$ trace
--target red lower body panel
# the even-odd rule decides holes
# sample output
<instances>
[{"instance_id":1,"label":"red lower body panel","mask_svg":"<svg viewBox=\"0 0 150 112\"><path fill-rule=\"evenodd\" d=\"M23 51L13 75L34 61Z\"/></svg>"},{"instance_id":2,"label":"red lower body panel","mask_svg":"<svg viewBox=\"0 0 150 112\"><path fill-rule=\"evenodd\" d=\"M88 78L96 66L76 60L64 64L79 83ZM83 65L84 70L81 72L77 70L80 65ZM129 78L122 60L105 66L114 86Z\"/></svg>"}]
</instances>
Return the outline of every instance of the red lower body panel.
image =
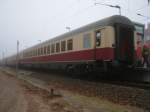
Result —
<instances>
[{"instance_id":1,"label":"red lower body panel","mask_svg":"<svg viewBox=\"0 0 150 112\"><path fill-rule=\"evenodd\" d=\"M94 49L79 51L70 52L66 53L57 54L44 56L39 56L30 58L26 58L19 61L22 63L26 63L39 62L48 62L63 61L81 61L96 60L113 60L114 58L114 49L112 48L101 48L97 49L96 50Z\"/></svg>"},{"instance_id":2,"label":"red lower body panel","mask_svg":"<svg viewBox=\"0 0 150 112\"><path fill-rule=\"evenodd\" d=\"M96 60L113 60L114 58L114 48L98 48L100 49L96 49Z\"/></svg>"}]
</instances>

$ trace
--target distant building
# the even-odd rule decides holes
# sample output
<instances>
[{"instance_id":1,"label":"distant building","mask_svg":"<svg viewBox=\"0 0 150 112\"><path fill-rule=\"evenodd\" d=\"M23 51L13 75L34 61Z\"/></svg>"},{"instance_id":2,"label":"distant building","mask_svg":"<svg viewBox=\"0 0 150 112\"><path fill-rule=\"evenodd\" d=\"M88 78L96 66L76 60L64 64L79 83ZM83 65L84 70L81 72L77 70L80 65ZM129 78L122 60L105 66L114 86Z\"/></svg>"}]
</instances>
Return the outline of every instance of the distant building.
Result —
<instances>
[{"instance_id":1,"label":"distant building","mask_svg":"<svg viewBox=\"0 0 150 112\"><path fill-rule=\"evenodd\" d=\"M148 26L146 30L145 28L145 41L146 41L150 40L150 23L148 23Z\"/></svg>"}]
</instances>

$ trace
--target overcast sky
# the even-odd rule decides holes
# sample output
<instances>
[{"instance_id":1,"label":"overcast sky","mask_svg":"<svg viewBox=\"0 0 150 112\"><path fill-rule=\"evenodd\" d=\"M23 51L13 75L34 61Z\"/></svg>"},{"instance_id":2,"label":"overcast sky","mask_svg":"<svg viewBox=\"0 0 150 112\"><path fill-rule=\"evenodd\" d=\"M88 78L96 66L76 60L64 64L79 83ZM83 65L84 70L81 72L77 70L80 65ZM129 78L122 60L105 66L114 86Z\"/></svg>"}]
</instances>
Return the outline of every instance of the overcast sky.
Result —
<instances>
[{"instance_id":1,"label":"overcast sky","mask_svg":"<svg viewBox=\"0 0 150 112\"><path fill-rule=\"evenodd\" d=\"M94 3L96 2L109 4L114 5L120 5L122 8L121 13L122 11L122 15L129 17L131 20L143 23L144 24L150 22L150 18L149 20L143 17L140 17L136 15L136 13L140 13L146 16L150 16L150 6L148 6L147 0L0 0L0 59L2 56L2 52L4 52L6 56L14 54L16 51L16 41L19 40L20 44L20 49L24 49L39 43L39 40L44 41L54 37L63 33L67 32L66 26L72 27L71 28L71 30L75 29L79 27L87 24L101 19L109 16L114 15L119 13L118 9L112 8L105 6L99 5L95 6Z\"/></svg>"}]
</instances>

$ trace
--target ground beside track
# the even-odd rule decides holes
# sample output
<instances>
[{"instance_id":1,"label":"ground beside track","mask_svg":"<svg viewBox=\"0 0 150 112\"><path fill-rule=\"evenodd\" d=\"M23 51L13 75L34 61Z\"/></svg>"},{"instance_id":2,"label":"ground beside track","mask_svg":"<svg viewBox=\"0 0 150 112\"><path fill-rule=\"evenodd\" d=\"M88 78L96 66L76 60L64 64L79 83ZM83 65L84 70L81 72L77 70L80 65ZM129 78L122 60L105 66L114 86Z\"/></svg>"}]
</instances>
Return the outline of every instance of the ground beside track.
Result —
<instances>
[{"instance_id":1,"label":"ground beside track","mask_svg":"<svg viewBox=\"0 0 150 112\"><path fill-rule=\"evenodd\" d=\"M24 72L24 71L19 74L19 79L16 78L16 73L13 71L9 69L8 71L8 69L4 72L0 72L0 107L0 111L5 112L147 112L142 109L136 107L126 106L121 105L113 103L98 97L94 97L86 95L80 94L77 93L81 93L74 90L79 89L75 87L73 91L72 89L67 87L68 84L71 84L72 80L69 80L66 82L66 79L59 78L58 80L58 77L49 76L45 75L45 79L46 81L40 79L39 75L36 75L35 73L29 72ZM54 90L54 94L58 95L60 97L54 97L52 98L47 91L46 91L42 89L50 90L52 87ZM65 80L66 84L65 85L67 86L64 87L62 79L63 80ZM28 82L24 82L23 80L18 80L20 79L24 79ZM9 75L10 74L14 75L13 77ZM35 75L38 77L39 78L35 78ZM2 107L3 110L1 110ZM15 103L13 102L16 101Z\"/></svg>"}]
</instances>

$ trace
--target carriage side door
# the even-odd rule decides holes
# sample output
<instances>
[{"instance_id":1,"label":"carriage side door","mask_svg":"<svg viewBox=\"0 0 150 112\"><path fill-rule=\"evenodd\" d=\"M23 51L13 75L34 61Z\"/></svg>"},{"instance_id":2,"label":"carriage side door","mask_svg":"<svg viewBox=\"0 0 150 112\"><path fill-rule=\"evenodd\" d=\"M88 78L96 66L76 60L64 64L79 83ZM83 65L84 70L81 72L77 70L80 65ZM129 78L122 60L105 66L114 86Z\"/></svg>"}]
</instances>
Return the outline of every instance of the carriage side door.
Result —
<instances>
[{"instance_id":1,"label":"carriage side door","mask_svg":"<svg viewBox=\"0 0 150 112\"><path fill-rule=\"evenodd\" d=\"M116 30L116 46L117 44L116 51L116 57L119 61L127 63L132 63L134 58L134 42L133 29L132 29L128 26L121 25L117 25Z\"/></svg>"},{"instance_id":2,"label":"carriage side door","mask_svg":"<svg viewBox=\"0 0 150 112\"><path fill-rule=\"evenodd\" d=\"M96 30L95 33L95 58L96 60L100 60L101 59L101 55L100 50L102 42L102 33L100 29L98 30Z\"/></svg>"}]
</instances>

